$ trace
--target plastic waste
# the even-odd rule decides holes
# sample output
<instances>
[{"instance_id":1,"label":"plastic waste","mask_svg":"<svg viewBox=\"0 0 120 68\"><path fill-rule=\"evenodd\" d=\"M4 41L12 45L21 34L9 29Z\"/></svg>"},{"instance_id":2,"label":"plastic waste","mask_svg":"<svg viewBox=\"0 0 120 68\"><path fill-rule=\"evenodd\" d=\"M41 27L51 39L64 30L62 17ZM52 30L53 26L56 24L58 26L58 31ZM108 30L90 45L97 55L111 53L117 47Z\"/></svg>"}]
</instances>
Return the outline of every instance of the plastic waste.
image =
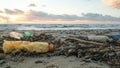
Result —
<instances>
[{"instance_id":1,"label":"plastic waste","mask_svg":"<svg viewBox=\"0 0 120 68\"><path fill-rule=\"evenodd\" d=\"M4 60L0 60L0 65L4 64L6 61Z\"/></svg>"},{"instance_id":2,"label":"plastic waste","mask_svg":"<svg viewBox=\"0 0 120 68\"><path fill-rule=\"evenodd\" d=\"M9 35L10 37L21 40L24 40L24 36L20 33L16 32L10 32Z\"/></svg>"},{"instance_id":3,"label":"plastic waste","mask_svg":"<svg viewBox=\"0 0 120 68\"><path fill-rule=\"evenodd\" d=\"M0 60L3 59L5 59L6 55L4 53L0 53Z\"/></svg>"},{"instance_id":4,"label":"plastic waste","mask_svg":"<svg viewBox=\"0 0 120 68\"><path fill-rule=\"evenodd\" d=\"M96 41L103 42L107 41L111 41L113 39L108 38L110 37L100 35L96 36L98 35L90 35L89 37L88 35L88 40Z\"/></svg>"},{"instance_id":5,"label":"plastic waste","mask_svg":"<svg viewBox=\"0 0 120 68\"><path fill-rule=\"evenodd\" d=\"M120 39L120 35L114 35L115 40L116 39Z\"/></svg>"},{"instance_id":6,"label":"plastic waste","mask_svg":"<svg viewBox=\"0 0 120 68\"><path fill-rule=\"evenodd\" d=\"M8 41L4 40L3 47L3 48L4 53L13 53L18 52L22 50L32 53L32 52L41 53L50 51L54 49L54 45L52 44L49 45L47 42L36 42L22 41Z\"/></svg>"},{"instance_id":7,"label":"plastic waste","mask_svg":"<svg viewBox=\"0 0 120 68\"><path fill-rule=\"evenodd\" d=\"M30 38L28 37L32 36L30 32L24 32L25 39L26 38Z\"/></svg>"}]
</instances>

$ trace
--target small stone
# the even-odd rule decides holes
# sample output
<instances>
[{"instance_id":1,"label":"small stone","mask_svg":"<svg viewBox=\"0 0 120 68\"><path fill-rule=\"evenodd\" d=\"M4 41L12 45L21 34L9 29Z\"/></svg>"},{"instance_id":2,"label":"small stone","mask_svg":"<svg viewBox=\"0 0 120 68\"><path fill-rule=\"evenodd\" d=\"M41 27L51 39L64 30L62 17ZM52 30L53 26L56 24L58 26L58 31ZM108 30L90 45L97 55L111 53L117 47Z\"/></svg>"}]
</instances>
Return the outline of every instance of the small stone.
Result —
<instances>
[{"instance_id":1,"label":"small stone","mask_svg":"<svg viewBox=\"0 0 120 68\"><path fill-rule=\"evenodd\" d=\"M44 61L38 60L34 62L37 64L40 63L44 63L42 62Z\"/></svg>"},{"instance_id":2,"label":"small stone","mask_svg":"<svg viewBox=\"0 0 120 68\"><path fill-rule=\"evenodd\" d=\"M52 64L45 67L46 68L59 68L59 66L55 64Z\"/></svg>"},{"instance_id":3,"label":"small stone","mask_svg":"<svg viewBox=\"0 0 120 68\"><path fill-rule=\"evenodd\" d=\"M11 66L7 66L4 68L11 68Z\"/></svg>"}]
</instances>

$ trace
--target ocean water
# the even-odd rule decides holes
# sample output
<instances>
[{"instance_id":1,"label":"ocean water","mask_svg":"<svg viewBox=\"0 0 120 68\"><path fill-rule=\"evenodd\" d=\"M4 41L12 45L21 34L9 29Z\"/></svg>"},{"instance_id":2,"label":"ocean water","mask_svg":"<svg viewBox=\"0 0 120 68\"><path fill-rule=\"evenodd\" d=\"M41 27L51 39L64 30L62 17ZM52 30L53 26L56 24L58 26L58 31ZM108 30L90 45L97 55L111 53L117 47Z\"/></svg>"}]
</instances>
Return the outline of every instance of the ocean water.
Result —
<instances>
[{"instance_id":1,"label":"ocean water","mask_svg":"<svg viewBox=\"0 0 120 68\"><path fill-rule=\"evenodd\" d=\"M86 29L120 29L120 24L2 24L4 25L0 25L0 30L74 30L77 29L75 30Z\"/></svg>"}]
</instances>

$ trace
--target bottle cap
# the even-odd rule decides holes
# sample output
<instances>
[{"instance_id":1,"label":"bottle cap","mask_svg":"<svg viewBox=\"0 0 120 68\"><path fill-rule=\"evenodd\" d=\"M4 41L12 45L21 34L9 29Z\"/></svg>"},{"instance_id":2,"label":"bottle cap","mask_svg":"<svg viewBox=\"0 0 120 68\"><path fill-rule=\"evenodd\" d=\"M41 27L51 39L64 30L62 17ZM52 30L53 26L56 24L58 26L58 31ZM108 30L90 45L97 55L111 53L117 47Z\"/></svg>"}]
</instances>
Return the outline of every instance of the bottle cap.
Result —
<instances>
[{"instance_id":1,"label":"bottle cap","mask_svg":"<svg viewBox=\"0 0 120 68\"><path fill-rule=\"evenodd\" d=\"M20 40L24 40L25 38L24 37L20 37Z\"/></svg>"},{"instance_id":2,"label":"bottle cap","mask_svg":"<svg viewBox=\"0 0 120 68\"><path fill-rule=\"evenodd\" d=\"M54 49L54 45L50 43L49 47L49 51L55 50Z\"/></svg>"}]
</instances>

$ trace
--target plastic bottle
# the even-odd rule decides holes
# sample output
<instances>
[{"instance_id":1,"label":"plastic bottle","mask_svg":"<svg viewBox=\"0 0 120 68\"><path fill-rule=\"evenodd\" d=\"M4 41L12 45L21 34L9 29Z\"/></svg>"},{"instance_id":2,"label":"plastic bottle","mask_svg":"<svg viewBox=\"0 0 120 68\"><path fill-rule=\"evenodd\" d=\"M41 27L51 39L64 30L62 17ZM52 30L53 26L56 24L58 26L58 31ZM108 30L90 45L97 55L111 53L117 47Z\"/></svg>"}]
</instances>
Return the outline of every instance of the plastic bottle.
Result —
<instances>
[{"instance_id":1,"label":"plastic bottle","mask_svg":"<svg viewBox=\"0 0 120 68\"><path fill-rule=\"evenodd\" d=\"M98 35L90 35L89 37L88 35L88 40L96 41L103 42L111 40L110 38L106 36L100 35L96 36Z\"/></svg>"},{"instance_id":2,"label":"plastic bottle","mask_svg":"<svg viewBox=\"0 0 120 68\"><path fill-rule=\"evenodd\" d=\"M9 36L16 39L23 40L24 38L24 37L21 33L15 32L11 32L10 31Z\"/></svg>"},{"instance_id":3,"label":"plastic bottle","mask_svg":"<svg viewBox=\"0 0 120 68\"><path fill-rule=\"evenodd\" d=\"M30 38L28 37L32 36L30 32L24 32L25 39L26 38Z\"/></svg>"},{"instance_id":4,"label":"plastic bottle","mask_svg":"<svg viewBox=\"0 0 120 68\"><path fill-rule=\"evenodd\" d=\"M4 40L3 47L4 54L5 53L9 53L16 52L18 51L18 52L22 50L23 50L30 53L34 53L34 52L38 53L42 53L54 50L54 45L52 44L48 44L48 42L36 42L22 41L8 41Z\"/></svg>"},{"instance_id":5,"label":"plastic bottle","mask_svg":"<svg viewBox=\"0 0 120 68\"><path fill-rule=\"evenodd\" d=\"M116 34L118 35L114 35L115 40L116 39L120 39L120 35Z\"/></svg>"}]
</instances>

